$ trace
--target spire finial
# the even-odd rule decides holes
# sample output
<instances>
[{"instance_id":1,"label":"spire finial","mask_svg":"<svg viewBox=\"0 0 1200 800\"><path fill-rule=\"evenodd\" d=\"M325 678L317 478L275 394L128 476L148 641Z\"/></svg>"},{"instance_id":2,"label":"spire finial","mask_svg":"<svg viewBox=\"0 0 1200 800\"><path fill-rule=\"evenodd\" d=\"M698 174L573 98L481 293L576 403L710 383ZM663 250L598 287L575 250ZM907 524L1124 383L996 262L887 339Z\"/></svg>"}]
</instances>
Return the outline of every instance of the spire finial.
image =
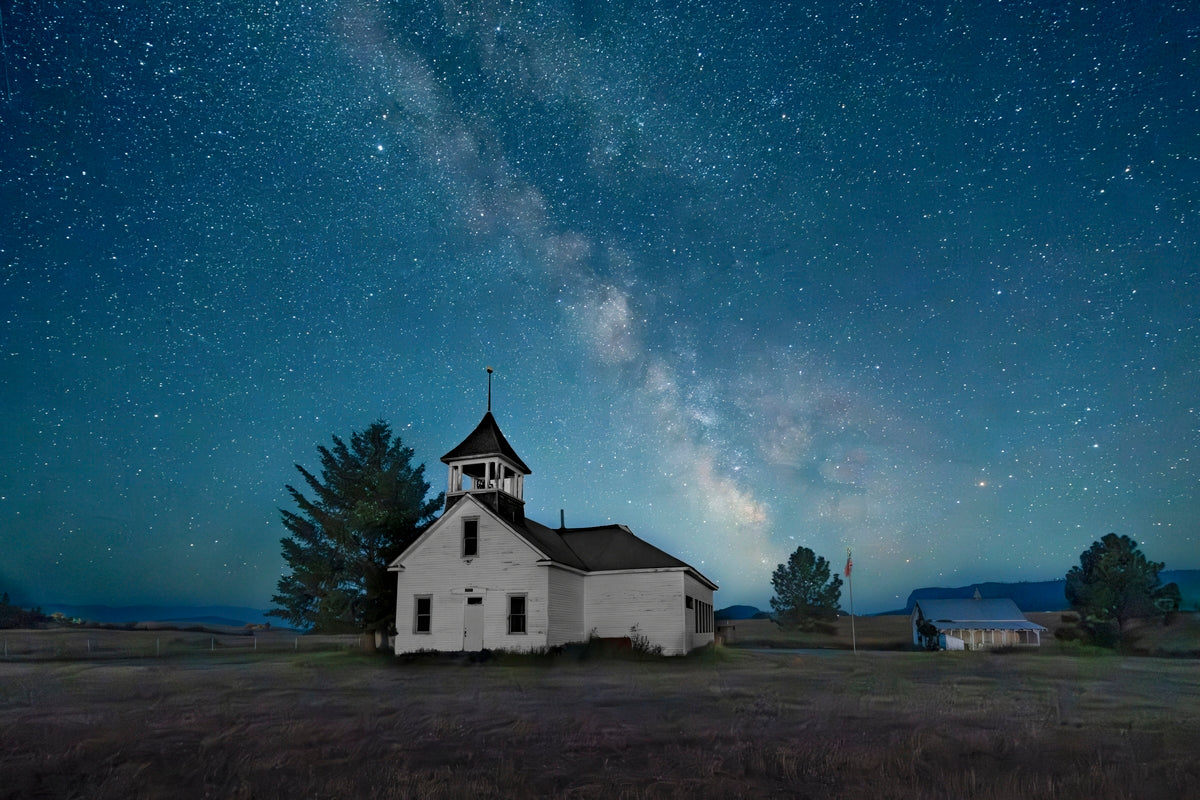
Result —
<instances>
[{"instance_id":1,"label":"spire finial","mask_svg":"<svg viewBox=\"0 0 1200 800\"><path fill-rule=\"evenodd\" d=\"M487 407L487 411L491 413L492 387L492 380L493 368L487 365L486 370L488 377L488 386Z\"/></svg>"}]
</instances>

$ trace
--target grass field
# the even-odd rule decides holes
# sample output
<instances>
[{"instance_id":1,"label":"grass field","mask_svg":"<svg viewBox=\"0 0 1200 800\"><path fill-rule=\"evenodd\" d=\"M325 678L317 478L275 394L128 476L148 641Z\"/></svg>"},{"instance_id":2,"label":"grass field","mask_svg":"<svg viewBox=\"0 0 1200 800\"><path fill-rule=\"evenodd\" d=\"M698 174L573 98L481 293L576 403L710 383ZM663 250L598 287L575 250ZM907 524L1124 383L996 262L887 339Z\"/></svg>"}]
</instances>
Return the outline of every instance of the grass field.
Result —
<instances>
[{"instance_id":1,"label":"grass field","mask_svg":"<svg viewBox=\"0 0 1200 800\"><path fill-rule=\"evenodd\" d=\"M1200 613L1178 613L1170 616L1166 625L1156 621L1134 621L1126 627L1124 650L1130 654L1176 657L1200 657ZM814 648L852 649L851 619L844 615L838 618L831 633L782 631L775 623L767 619L735 621L732 642L739 647ZM854 622L854 637L860 650L902 650L911 648L912 636L909 616L887 616L855 617ZM1065 624L1062 612L1027 613L1026 617L1048 629L1042 633L1039 652L1043 654L1069 654L1079 652L1081 648L1075 643L1061 643L1055 639L1055 631Z\"/></svg>"},{"instance_id":2,"label":"grass field","mask_svg":"<svg viewBox=\"0 0 1200 800\"><path fill-rule=\"evenodd\" d=\"M403 661L351 652L213 651L166 657L11 660L0 664L0 798L152 798L533 797L616 798L748 797L870 798L1194 798L1200 782L1200 684L1195 660L1084 654L859 652L759 653L726 648L695 657L649 661L500 658L482 663L448 659Z\"/></svg>"}]
</instances>

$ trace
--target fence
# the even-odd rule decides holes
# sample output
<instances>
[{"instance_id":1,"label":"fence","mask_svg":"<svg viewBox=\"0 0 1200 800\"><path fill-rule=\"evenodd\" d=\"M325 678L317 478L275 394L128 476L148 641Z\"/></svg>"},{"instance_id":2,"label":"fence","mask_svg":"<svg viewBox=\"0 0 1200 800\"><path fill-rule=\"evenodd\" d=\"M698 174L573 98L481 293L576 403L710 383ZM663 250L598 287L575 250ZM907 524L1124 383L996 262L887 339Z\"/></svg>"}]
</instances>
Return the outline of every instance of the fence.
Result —
<instances>
[{"instance_id":1,"label":"fence","mask_svg":"<svg viewBox=\"0 0 1200 800\"><path fill-rule=\"evenodd\" d=\"M149 630L124 631L99 629L52 629L0 631L0 660L17 661L63 659L92 659L157 658L186 655L308 652L367 648L371 634L321 635L278 631L256 631L252 633L218 633L209 631ZM380 649L387 648L390 643L383 642Z\"/></svg>"}]
</instances>

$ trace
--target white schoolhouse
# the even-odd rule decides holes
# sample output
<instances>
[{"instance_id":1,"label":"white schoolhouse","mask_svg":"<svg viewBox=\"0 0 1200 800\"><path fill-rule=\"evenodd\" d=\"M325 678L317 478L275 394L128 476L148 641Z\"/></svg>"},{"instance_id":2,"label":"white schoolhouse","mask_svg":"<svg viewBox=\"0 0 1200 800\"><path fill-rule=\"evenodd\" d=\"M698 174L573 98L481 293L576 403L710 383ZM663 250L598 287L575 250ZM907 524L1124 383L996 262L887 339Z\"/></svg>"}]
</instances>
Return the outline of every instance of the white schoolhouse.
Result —
<instances>
[{"instance_id":1,"label":"white schoolhouse","mask_svg":"<svg viewBox=\"0 0 1200 800\"><path fill-rule=\"evenodd\" d=\"M525 478L532 473L507 441L490 411L490 407L474 431L441 459L449 467L445 513L389 565L398 580L395 652L504 650L525 651L585 641L592 637L626 638L676 656L713 642L713 594L718 586L694 568L636 536L624 524L579 528L551 528L524 517Z\"/></svg>"}]
</instances>

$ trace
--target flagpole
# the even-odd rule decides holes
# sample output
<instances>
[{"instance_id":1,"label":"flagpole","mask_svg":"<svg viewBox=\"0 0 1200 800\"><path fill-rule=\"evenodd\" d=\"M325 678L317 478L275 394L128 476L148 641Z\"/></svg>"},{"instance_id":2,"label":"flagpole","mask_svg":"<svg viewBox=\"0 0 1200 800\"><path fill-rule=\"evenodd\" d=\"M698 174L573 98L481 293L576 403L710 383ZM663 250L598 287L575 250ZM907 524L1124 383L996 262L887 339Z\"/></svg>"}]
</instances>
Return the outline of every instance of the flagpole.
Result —
<instances>
[{"instance_id":1,"label":"flagpole","mask_svg":"<svg viewBox=\"0 0 1200 800\"><path fill-rule=\"evenodd\" d=\"M852 632L852 645L853 653L857 655L855 621L852 586L852 570L853 564L851 551L848 547L847 552L847 560L845 570L845 575L847 579L848 591L850 603L851 624Z\"/></svg>"}]
</instances>

